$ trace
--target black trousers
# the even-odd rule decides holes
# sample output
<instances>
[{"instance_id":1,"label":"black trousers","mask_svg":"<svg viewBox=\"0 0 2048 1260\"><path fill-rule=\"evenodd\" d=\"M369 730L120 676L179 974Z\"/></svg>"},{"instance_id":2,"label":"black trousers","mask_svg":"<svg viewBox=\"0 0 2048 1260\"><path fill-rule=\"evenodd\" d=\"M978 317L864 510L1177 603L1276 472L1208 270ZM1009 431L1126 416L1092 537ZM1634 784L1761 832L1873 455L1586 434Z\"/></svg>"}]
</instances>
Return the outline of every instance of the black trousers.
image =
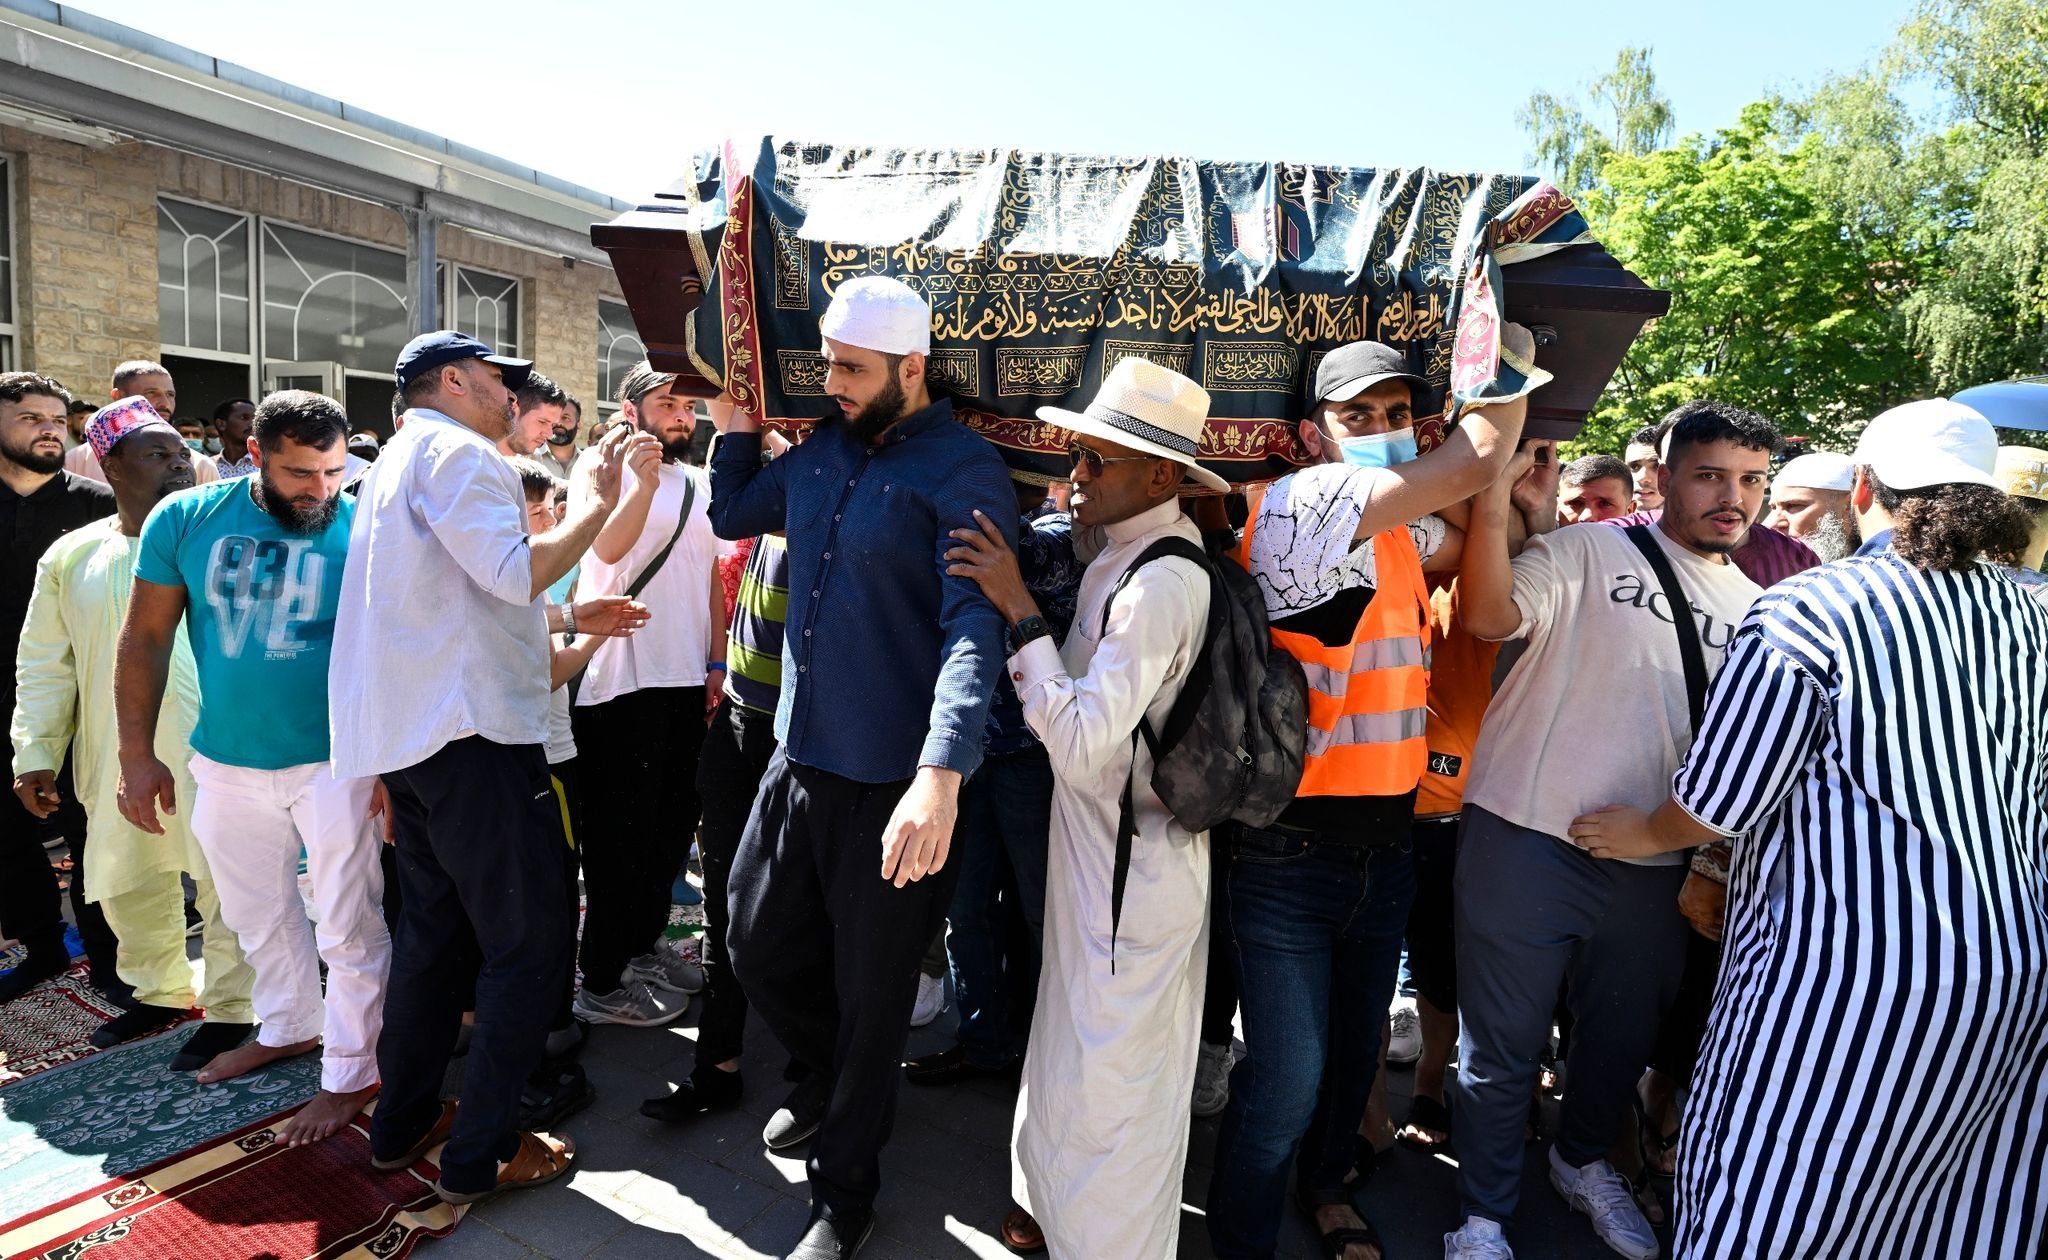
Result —
<instances>
[{"instance_id":1,"label":"black trousers","mask_svg":"<svg viewBox=\"0 0 2048 1260\"><path fill-rule=\"evenodd\" d=\"M1680 1082L1690 1081L1708 1022L1722 954L1722 944L1695 931L1688 932L1684 972L1675 998L1660 1020L1657 1039L1649 1066Z\"/></svg>"},{"instance_id":2,"label":"black trousers","mask_svg":"<svg viewBox=\"0 0 2048 1260\"><path fill-rule=\"evenodd\" d=\"M730 884L732 919L728 940L733 966L753 1004L790 1054L805 1066L828 1066L829 1097L808 1165L814 1204L829 1217L853 1217L869 1211L880 1186L879 1154L890 1134L920 959L949 906L958 874L956 862L901 888L881 878L882 834L909 781L870 785L790 762L778 747L771 760L735 861Z\"/></svg>"},{"instance_id":3,"label":"black trousers","mask_svg":"<svg viewBox=\"0 0 2048 1260\"><path fill-rule=\"evenodd\" d=\"M630 959L654 949L667 928L673 881L679 872L698 821L697 764L705 733L705 688L647 688L573 710L587 836L580 837L586 909L580 960L586 989L594 993L615 991Z\"/></svg>"},{"instance_id":4,"label":"black trousers","mask_svg":"<svg viewBox=\"0 0 2048 1260\"><path fill-rule=\"evenodd\" d=\"M454 740L421 763L383 776L395 817L397 873L402 895L378 1052L382 1091L371 1134L377 1157L397 1156L424 1134L437 1113L443 1078L471 993L475 1017L457 1120L442 1161L442 1181L450 1190L467 1193L487 1189L496 1179L496 1164L516 1151L520 1093L541 1056L564 972L571 964L574 920L563 898L561 817L541 745L504 745L475 736Z\"/></svg>"},{"instance_id":5,"label":"black trousers","mask_svg":"<svg viewBox=\"0 0 2048 1260\"><path fill-rule=\"evenodd\" d=\"M700 844L707 925L702 955L707 987L700 1000L696 1064L705 1068L740 1057L748 1000L733 972L728 944L732 916L729 889L734 860L776 745L773 714L745 708L726 698L707 732L699 761L698 784L702 813Z\"/></svg>"},{"instance_id":6,"label":"black trousers","mask_svg":"<svg viewBox=\"0 0 2048 1260\"><path fill-rule=\"evenodd\" d=\"M110 986L119 984L116 968L117 941L98 905L85 900L85 878L87 859L85 818L71 783L69 756L57 775L57 789L65 803L50 820L37 820L11 790L11 775L0 808L0 934L19 941L38 957L66 958L60 888L43 843L50 824L61 824L74 862L68 896L91 969L92 983ZM11 709L0 715L0 721L11 722Z\"/></svg>"},{"instance_id":7,"label":"black trousers","mask_svg":"<svg viewBox=\"0 0 2048 1260\"><path fill-rule=\"evenodd\" d=\"M581 758L573 757L548 767L557 792L557 804L567 820L568 841L563 850L562 895L573 925L581 911L580 862L580 846L586 831L582 815ZM568 1030L573 1020L573 1001L575 990L575 967L564 968L564 978L550 1031Z\"/></svg>"}]
</instances>

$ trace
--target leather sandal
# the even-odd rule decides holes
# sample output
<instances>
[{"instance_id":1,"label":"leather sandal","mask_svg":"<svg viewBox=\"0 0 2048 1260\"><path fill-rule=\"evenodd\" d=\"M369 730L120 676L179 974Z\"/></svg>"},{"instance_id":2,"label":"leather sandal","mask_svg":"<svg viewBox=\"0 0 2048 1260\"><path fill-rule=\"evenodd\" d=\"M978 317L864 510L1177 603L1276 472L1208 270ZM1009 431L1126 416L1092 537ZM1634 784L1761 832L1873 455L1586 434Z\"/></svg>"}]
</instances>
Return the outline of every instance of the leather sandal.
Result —
<instances>
[{"instance_id":1,"label":"leather sandal","mask_svg":"<svg viewBox=\"0 0 2048 1260\"><path fill-rule=\"evenodd\" d=\"M395 1171L411 1167L436 1146L446 1141L452 1129L458 1104L452 1099L443 1101L439 1115L426 1133L402 1155L391 1159L371 1158L372 1167L380 1171Z\"/></svg>"},{"instance_id":2,"label":"leather sandal","mask_svg":"<svg viewBox=\"0 0 2048 1260\"><path fill-rule=\"evenodd\" d=\"M468 1193L449 1191L444 1184L437 1184L437 1194L443 1201L452 1205L472 1204L501 1191L536 1187L554 1181L568 1172L573 1165L575 1152L574 1141L567 1136L522 1132L519 1136L519 1146L513 1157L499 1172L495 1184L485 1190Z\"/></svg>"},{"instance_id":3,"label":"leather sandal","mask_svg":"<svg viewBox=\"0 0 2048 1260\"><path fill-rule=\"evenodd\" d=\"M1013 1207L1004 1217L999 1230L999 1238L1006 1249L1017 1255L1034 1255L1044 1253L1047 1249L1047 1244L1042 1230L1032 1215L1020 1207Z\"/></svg>"}]
</instances>

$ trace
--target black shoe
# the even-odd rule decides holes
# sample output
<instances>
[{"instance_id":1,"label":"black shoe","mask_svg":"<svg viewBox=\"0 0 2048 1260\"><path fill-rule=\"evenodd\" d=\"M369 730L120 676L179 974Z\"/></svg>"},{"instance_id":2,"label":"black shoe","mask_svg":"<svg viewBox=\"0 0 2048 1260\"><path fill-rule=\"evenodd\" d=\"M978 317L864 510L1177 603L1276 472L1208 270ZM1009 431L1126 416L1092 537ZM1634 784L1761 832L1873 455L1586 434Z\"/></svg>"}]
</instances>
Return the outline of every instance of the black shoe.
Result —
<instances>
[{"instance_id":1,"label":"black shoe","mask_svg":"<svg viewBox=\"0 0 2048 1260\"><path fill-rule=\"evenodd\" d=\"M224 1023L206 1022L192 1034L169 1064L169 1070L183 1072L198 1071L218 1055L237 1048L245 1042L257 1026L253 1023Z\"/></svg>"},{"instance_id":2,"label":"black shoe","mask_svg":"<svg viewBox=\"0 0 2048 1260\"><path fill-rule=\"evenodd\" d=\"M855 1217L839 1219L819 1217L812 1222L793 1250L788 1253L785 1260L849 1260L858 1254L873 1233L874 1219L870 1212Z\"/></svg>"},{"instance_id":3,"label":"black shoe","mask_svg":"<svg viewBox=\"0 0 2048 1260\"><path fill-rule=\"evenodd\" d=\"M185 1018L188 1010L141 1003L137 1003L129 1009L107 1021L91 1034L89 1041L94 1048L105 1049L158 1031Z\"/></svg>"},{"instance_id":4,"label":"black shoe","mask_svg":"<svg viewBox=\"0 0 2048 1260\"><path fill-rule=\"evenodd\" d=\"M922 1086L949 1086L977 1079L1016 1079L1019 1073L1019 1061L1014 1059L999 1066L982 1066L968 1059L964 1050L957 1046L905 1062L905 1075L910 1084Z\"/></svg>"},{"instance_id":5,"label":"black shoe","mask_svg":"<svg viewBox=\"0 0 2048 1260\"><path fill-rule=\"evenodd\" d=\"M524 1132L549 1132L562 1120L589 1105L596 1096L581 1065L573 1062L546 1062L530 1076L520 1098L518 1128Z\"/></svg>"},{"instance_id":6,"label":"black shoe","mask_svg":"<svg viewBox=\"0 0 2048 1260\"><path fill-rule=\"evenodd\" d=\"M136 1004L134 987L116 977L104 978L95 971L89 974L89 982L92 988L114 1005L124 1011L133 1009Z\"/></svg>"},{"instance_id":7,"label":"black shoe","mask_svg":"<svg viewBox=\"0 0 2048 1260\"><path fill-rule=\"evenodd\" d=\"M739 1104L743 1091L741 1074L737 1071L727 1072L711 1067L697 1070L666 1096L644 1100L638 1109L643 1116L672 1124L683 1123L707 1113L731 1109Z\"/></svg>"},{"instance_id":8,"label":"black shoe","mask_svg":"<svg viewBox=\"0 0 2048 1260\"><path fill-rule=\"evenodd\" d=\"M763 1144L771 1151L782 1151L803 1143L815 1134L820 1124L828 1095L826 1080L822 1075L814 1075L795 1087L769 1120L762 1133Z\"/></svg>"},{"instance_id":9,"label":"black shoe","mask_svg":"<svg viewBox=\"0 0 2048 1260\"><path fill-rule=\"evenodd\" d=\"M0 976L0 1005L11 1001L43 982L63 973L69 963L64 951L60 948L48 951L29 951L16 968L4 976Z\"/></svg>"}]
</instances>

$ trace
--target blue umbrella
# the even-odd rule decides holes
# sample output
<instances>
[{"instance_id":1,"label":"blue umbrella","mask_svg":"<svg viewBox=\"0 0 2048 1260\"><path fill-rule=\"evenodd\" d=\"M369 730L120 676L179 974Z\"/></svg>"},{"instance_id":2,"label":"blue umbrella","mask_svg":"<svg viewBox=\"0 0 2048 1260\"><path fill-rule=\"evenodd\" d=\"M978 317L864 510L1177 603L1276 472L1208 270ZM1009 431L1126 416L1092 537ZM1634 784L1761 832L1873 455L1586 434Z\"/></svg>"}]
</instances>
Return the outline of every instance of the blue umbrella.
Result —
<instances>
[{"instance_id":1,"label":"blue umbrella","mask_svg":"<svg viewBox=\"0 0 2048 1260\"><path fill-rule=\"evenodd\" d=\"M2036 376L1972 387L1952 396L1952 400L1973 408L1998 428L2048 432L2048 376Z\"/></svg>"}]
</instances>

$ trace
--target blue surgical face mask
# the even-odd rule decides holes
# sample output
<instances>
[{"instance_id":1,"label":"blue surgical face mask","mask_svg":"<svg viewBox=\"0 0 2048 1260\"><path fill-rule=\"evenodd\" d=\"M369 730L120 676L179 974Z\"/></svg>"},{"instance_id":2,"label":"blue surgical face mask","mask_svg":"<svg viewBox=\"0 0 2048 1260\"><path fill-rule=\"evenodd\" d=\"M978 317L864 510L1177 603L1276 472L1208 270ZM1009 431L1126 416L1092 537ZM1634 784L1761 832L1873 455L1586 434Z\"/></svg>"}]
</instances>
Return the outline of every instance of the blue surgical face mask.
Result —
<instances>
[{"instance_id":1,"label":"blue surgical face mask","mask_svg":"<svg viewBox=\"0 0 2048 1260\"><path fill-rule=\"evenodd\" d=\"M1338 444L1343 463L1363 467L1385 468L1413 460L1419 455L1413 429L1399 429L1373 435L1338 439Z\"/></svg>"},{"instance_id":2,"label":"blue surgical face mask","mask_svg":"<svg viewBox=\"0 0 2048 1260\"><path fill-rule=\"evenodd\" d=\"M201 439L185 438L184 441L190 450L196 453L203 453L203 443Z\"/></svg>"}]
</instances>

